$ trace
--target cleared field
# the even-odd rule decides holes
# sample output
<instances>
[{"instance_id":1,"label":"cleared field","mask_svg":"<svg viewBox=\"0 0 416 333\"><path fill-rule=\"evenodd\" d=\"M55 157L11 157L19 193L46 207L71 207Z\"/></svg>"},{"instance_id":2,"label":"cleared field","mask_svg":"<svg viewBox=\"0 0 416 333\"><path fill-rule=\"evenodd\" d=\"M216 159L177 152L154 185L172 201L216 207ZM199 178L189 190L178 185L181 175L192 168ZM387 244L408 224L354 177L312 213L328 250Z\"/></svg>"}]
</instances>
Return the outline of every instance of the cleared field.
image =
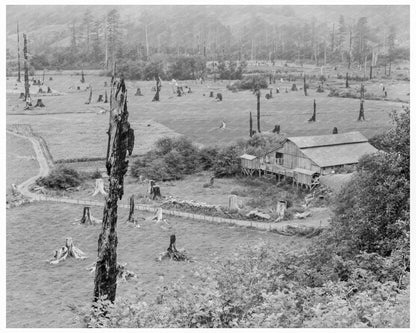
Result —
<instances>
[{"instance_id":1,"label":"cleared field","mask_svg":"<svg viewBox=\"0 0 416 333\"><path fill-rule=\"evenodd\" d=\"M182 82L192 87L193 93L180 97L175 96L168 82L163 82L160 102L151 102L154 93L151 89L153 82L128 81L130 121L136 133L135 155L148 150L158 137L169 135L184 134L196 142L205 145L223 145L248 136L248 124L249 112L253 112L254 124L256 123L256 98L250 91L230 92L225 87L228 82L217 81L199 85L194 82ZM312 86L308 92L308 96L304 96L302 89L295 92L290 91L291 81L270 86L273 91L273 99L267 100L263 97L269 90L262 91L261 106L261 131L269 131L278 123L281 127L281 131L290 136L313 135L332 133L333 127L337 127L339 132L357 130L369 137L389 127L390 123L389 113L402 107L401 103L386 101L365 101L366 121L358 122L359 99L327 98L327 92L318 94ZM97 76L90 76L93 88L93 103L86 106L85 102L88 98L88 91L83 91L65 95L44 97L46 108L23 112L23 102L19 101L15 95L8 94L8 123L30 123L35 131L46 139L54 159L97 157L105 157L108 115L99 113L104 108L108 108L108 104L96 103L97 94L104 94L104 83L108 78ZM54 84L61 80L66 81L66 87L77 83L78 76L63 76L54 78ZM208 97L210 91L223 93L223 102L217 102ZM314 98L317 104L317 120L314 124L307 121L312 114ZM403 82L401 87L395 90L404 94L409 88L407 83ZM140 97L133 94L138 86L145 95ZM223 120L226 124L226 129L220 131L219 127ZM380 89L377 81L371 89ZM275 93L276 87L280 87L280 94ZM297 82L298 88L302 87L302 82ZM360 84L351 82L352 87ZM289 92L285 93L287 87Z\"/></svg>"},{"instance_id":2,"label":"cleared field","mask_svg":"<svg viewBox=\"0 0 416 333\"><path fill-rule=\"evenodd\" d=\"M78 327L68 306L72 304L79 306L88 304L92 300L93 278L85 268L95 261L100 226L83 226L73 223L75 218L80 218L82 211L81 206L46 203L38 203L7 210L7 327ZM127 210L121 210L119 214L118 237L118 261L128 263L128 269L138 274L139 280L119 285L117 291L118 297L128 297L134 293L145 293L144 300L154 298L156 290L170 281L183 277L187 283L192 283L193 273L196 268L234 255L239 247L264 241L270 242L270 246L282 247L287 246L292 249L298 249L307 244L310 240L296 238L241 228L210 224L180 219L169 219L172 228L167 231L148 221L142 221L139 229L123 224L127 217ZM56 266L50 265L44 261L52 256L54 250L64 244L66 237L72 237L75 244L90 257L84 261L77 261L70 259ZM174 233L177 237L177 248L184 248L197 261L193 263L155 262L157 255L169 246L169 236ZM92 207L92 215L101 218L102 208Z\"/></svg>"},{"instance_id":3,"label":"cleared field","mask_svg":"<svg viewBox=\"0 0 416 333\"><path fill-rule=\"evenodd\" d=\"M30 141L16 136L12 134L7 133L6 140L7 149L6 156L6 186L8 190L12 183L17 185L29 178L36 175L38 171L39 165L36 159L36 155L33 149L33 147Z\"/></svg>"}]
</instances>

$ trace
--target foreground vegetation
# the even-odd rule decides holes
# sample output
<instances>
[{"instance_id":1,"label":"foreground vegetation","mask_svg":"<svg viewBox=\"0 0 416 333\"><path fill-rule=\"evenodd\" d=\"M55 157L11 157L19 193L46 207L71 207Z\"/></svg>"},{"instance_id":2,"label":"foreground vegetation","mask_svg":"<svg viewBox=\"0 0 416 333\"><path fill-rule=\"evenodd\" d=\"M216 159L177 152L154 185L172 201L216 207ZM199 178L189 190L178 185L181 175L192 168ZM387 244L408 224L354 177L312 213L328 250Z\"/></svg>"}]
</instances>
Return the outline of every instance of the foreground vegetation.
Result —
<instances>
[{"instance_id":1,"label":"foreground vegetation","mask_svg":"<svg viewBox=\"0 0 416 333\"><path fill-rule=\"evenodd\" d=\"M296 251L275 250L263 243L240 251L236 256L200 269L198 273L198 280L191 288L178 281L161 290L153 302L145 303L138 297L135 301L119 299L114 305L102 299L92 309L81 314L81 319L87 327L410 327L409 301L410 244L409 189L410 181L409 162L410 136L409 109L402 113L393 115L394 128L379 138L381 151L360 161L357 172L349 185L339 194L336 215L327 231L323 234L305 250Z\"/></svg>"}]
</instances>

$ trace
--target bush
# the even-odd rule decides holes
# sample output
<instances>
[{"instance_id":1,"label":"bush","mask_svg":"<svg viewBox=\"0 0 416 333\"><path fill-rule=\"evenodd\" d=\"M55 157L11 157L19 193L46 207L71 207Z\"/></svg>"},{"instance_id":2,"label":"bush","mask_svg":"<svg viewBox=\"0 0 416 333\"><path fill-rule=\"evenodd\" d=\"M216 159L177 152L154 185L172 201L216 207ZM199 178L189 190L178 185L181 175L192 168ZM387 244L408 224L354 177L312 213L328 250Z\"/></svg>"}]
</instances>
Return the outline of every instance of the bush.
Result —
<instances>
[{"instance_id":1,"label":"bush","mask_svg":"<svg viewBox=\"0 0 416 333\"><path fill-rule=\"evenodd\" d=\"M82 178L79 173L75 170L71 168L64 166L60 166L51 170L49 174L45 177L41 177L36 180L37 185L52 189L63 190L67 189L71 187L76 187L82 184Z\"/></svg>"},{"instance_id":2,"label":"bush","mask_svg":"<svg viewBox=\"0 0 416 333\"><path fill-rule=\"evenodd\" d=\"M241 172L241 163L239 157L241 155L241 151L239 147L235 145L227 147L220 150L212 168L214 172L215 177L221 178L222 177L229 177L237 175Z\"/></svg>"},{"instance_id":3,"label":"bush","mask_svg":"<svg viewBox=\"0 0 416 333\"><path fill-rule=\"evenodd\" d=\"M256 75L253 75L249 76L244 76L241 82L239 87L236 88L243 90L264 89L268 88L268 84L267 80L265 76Z\"/></svg>"}]
</instances>

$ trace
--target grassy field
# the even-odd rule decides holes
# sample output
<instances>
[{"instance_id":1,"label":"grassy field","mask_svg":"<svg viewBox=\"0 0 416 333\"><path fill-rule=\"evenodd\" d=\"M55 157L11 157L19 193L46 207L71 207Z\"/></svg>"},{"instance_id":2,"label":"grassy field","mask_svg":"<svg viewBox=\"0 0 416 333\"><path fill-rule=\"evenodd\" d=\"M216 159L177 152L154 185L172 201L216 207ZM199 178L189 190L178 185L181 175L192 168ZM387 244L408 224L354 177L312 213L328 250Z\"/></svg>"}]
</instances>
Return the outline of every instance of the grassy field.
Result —
<instances>
[{"instance_id":1,"label":"grassy field","mask_svg":"<svg viewBox=\"0 0 416 333\"><path fill-rule=\"evenodd\" d=\"M85 268L95 261L100 226L82 226L74 223L74 218L81 218L82 206L51 203L38 203L7 210L7 327L78 327L68 306L73 305L79 306L86 305L91 301L93 289L93 277ZM117 297L128 297L134 293L145 293L144 299L153 299L158 288L169 282L183 277L187 283L192 283L194 272L196 268L234 255L239 247L264 241L270 242L270 246L282 247L287 246L292 249L297 249L307 244L310 240L280 236L276 234L223 225L218 225L180 219L168 219L172 229L165 230L149 221L141 221L141 228L137 229L123 223L127 217L127 210L121 210L119 214L118 237L118 261L128 263L128 269L138 274L139 280L118 285ZM67 260L57 266L49 265L45 260L52 257L53 251L64 244L66 237L72 237L76 246L85 252L89 258L84 261ZM177 237L177 246L184 249L195 259L195 263L155 262L155 258L169 246L169 236L174 233ZM92 207L93 216L101 218L102 208Z\"/></svg>"},{"instance_id":2,"label":"grassy field","mask_svg":"<svg viewBox=\"0 0 416 333\"><path fill-rule=\"evenodd\" d=\"M8 190L12 184L18 185L30 177L35 176L38 172L39 165L36 159L36 155L33 149L33 147L30 141L7 133L6 140L6 186Z\"/></svg>"},{"instance_id":3,"label":"grassy field","mask_svg":"<svg viewBox=\"0 0 416 333\"><path fill-rule=\"evenodd\" d=\"M232 92L226 89L227 81L208 82L202 86L190 81L182 84L192 86L193 93L178 98L174 95L168 82L163 82L160 102L151 102L154 94L151 90L153 82L128 81L130 120L136 134L135 154L144 153L160 136L183 134L202 145L225 145L238 139L247 137L249 112L253 112L254 122L256 124L256 98L250 91ZM49 83L53 89L59 90L67 94L60 96L42 96L46 108L23 112L23 102L18 99L16 94L7 94L7 123L29 123L37 133L45 138L55 160L72 158L105 157L107 140L106 135L108 115L99 113L109 104L96 103L98 94L105 94L104 80L109 82L109 78L91 75L86 78L93 88L93 103L87 106L88 91L75 92L69 88L79 84L79 76L57 76ZM357 122L359 106L359 100L333 97L327 97L329 89L322 93L316 93L316 83L311 84L311 88L305 97L302 89L303 83L299 81L297 85L300 91L294 92L290 91L292 82L279 82L271 86L274 98L267 101L264 96L269 90L262 90L261 107L261 131L269 131L278 123L281 127L281 131L289 136L315 135L332 133L332 128L337 126L339 133L356 130L369 137L384 130L390 126L389 113L393 110L401 110L402 103L390 101L365 101L365 121ZM386 86L391 99L408 97L409 82L403 81L396 82L381 79L366 83L367 90L381 96L380 82ZM210 91L223 93L223 102L217 102L208 97ZM312 116L314 99L317 105L317 121L312 124L307 121ZM331 80L328 85L342 85L343 80ZM133 96L137 87L140 87L144 96ZM350 85L358 89L361 83L352 81ZM219 126L223 120L226 124L226 130L220 130ZM277 87L281 89L280 95L275 93ZM9 79L7 85L13 85ZM289 92L285 93L287 87Z\"/></svg>"}]
</instances>

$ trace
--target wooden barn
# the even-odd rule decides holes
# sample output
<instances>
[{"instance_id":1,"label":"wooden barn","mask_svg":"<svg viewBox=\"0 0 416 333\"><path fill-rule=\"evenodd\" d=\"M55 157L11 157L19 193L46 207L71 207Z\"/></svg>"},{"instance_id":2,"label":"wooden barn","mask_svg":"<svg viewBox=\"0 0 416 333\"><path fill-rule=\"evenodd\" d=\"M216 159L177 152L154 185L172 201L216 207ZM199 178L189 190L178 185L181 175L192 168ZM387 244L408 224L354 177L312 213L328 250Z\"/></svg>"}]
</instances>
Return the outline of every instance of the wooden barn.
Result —
<instances>
[{"instance_id":1,"label":"wooden barn","mask_svg":"<svg viewBox=\"0 0 416 333\"><path fill-rule=\"evenodd\" d=\"M360 157L366 154L370 154L377 151L360 132L349 132L347 133L316 136L294 137L289 137L277 147L260 157L245 154L240 157L243 173L247 175L252 175L257 171L260 175L263 173L270 173L275 174L278 179L282 177L291 177L296 185L304 185L311 188L318 183L319 176L328 174L337 169L343 167L357 164Z\"/></svg>"}]
</instances>

